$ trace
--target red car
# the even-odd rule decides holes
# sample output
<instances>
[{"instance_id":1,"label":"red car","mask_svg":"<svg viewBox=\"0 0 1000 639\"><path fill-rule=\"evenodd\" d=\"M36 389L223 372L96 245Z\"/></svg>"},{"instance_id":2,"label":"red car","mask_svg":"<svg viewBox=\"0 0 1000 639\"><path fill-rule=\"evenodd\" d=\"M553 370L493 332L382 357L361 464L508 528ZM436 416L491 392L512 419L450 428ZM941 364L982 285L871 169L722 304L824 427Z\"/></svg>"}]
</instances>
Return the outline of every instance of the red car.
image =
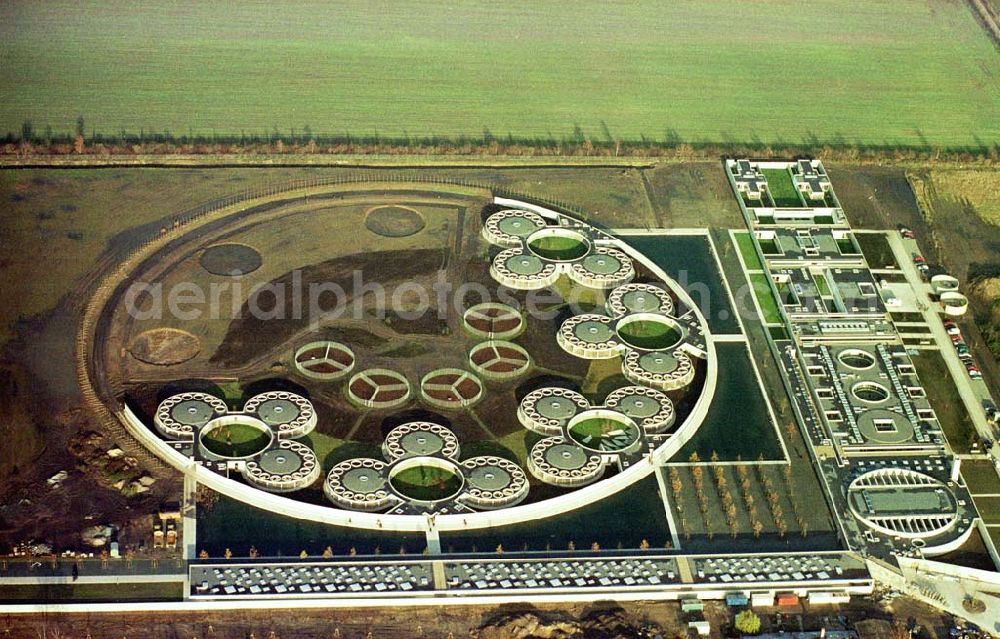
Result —
<instances>
[{"instance_id":1,"label":"red car","mask_svg":"<svg viewBox=\"0 0 1000 639\"><path fill-rule=\"evenodd\" d=\"M914 255L913 260L915 264L922 264L926 262L926 259L921 255Z\"/></svg>"}]
</instances>

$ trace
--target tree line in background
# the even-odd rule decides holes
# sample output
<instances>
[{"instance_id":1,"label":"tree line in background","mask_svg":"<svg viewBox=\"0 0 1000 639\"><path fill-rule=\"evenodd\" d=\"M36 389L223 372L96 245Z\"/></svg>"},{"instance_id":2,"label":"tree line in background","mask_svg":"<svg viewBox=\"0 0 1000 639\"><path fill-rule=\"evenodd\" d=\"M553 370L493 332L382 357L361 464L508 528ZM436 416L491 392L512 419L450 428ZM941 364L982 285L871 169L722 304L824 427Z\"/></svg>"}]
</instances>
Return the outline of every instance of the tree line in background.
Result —
<instances>
[{"instance_id":1,"label":"tree line in background","mask_svg":"<svg viewBox=\"0 0 1000 639\"><path fill-rule=\"evenodd\" d=\"M0 154L27 157L51 155L205 155L310 154L581 156L604 157L717 157L734 154L760 158L808 155L830 160L897 160L958 162L994 165L1000 161L1000 143L966 146L935 146L928 143L912 144L866 144L843 139L825 140L810 134L800 142L727 141L723 142L687 141L673 131L668 131L663 138L616 139L606 128L602 138L589 137L579 125L574 127L572 134L558 138L552 135L541 137L497 136L486 130L479 136L399 136L336 134L315 134L307 124L300 130L231 134L174 134L169 131L107 134L93 131L87 136L84 116L78 116L73 133L55 133L49 125L39 132L30 120L23 123L19 133L9 132L0 139Z\"/></svg>"}]
</instances>

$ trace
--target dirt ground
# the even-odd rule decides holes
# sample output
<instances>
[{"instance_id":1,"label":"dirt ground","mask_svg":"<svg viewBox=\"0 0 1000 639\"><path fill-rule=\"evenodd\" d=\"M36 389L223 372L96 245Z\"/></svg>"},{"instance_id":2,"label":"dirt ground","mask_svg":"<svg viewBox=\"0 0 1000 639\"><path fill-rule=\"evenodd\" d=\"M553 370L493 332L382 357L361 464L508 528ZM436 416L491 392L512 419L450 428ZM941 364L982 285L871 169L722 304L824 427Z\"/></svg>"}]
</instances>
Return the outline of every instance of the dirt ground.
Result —
<instances>
[{"instance_id":1,"label":"dirt ground","mask_svg":"<svg viewBox=\"0 0 1000 639\"><path fill-rule=\"evenodd\" d=\"M60 614L9 616L0 620L0 637L15 639L77 639L170 639L191 637L201 639L369 639L458 639L469 637L480 639L618 639L687 636L687 623L702 615L681 612L677 602L599 600L594 602L431 607L228 611L204 613ZM897 625L913 630L915 639L946 639L953 619L928 605L902 596L884 604L869 598L856 598L846 605L813 607L808 605L757 609L763 632L815 631L821 629L855 629L862 639L893 639ZM719 602L707 602L702 617L710 622L712 639L729 636L734 611Z\"/></svg>"},{"instance_id":2,"label":"dirt ground","mask_svg":"<svg viewBox=\"0 0 1000 639\"><path fill-rule=\"evenodd\" d=\"M723 170L721 162L692 162L677 164L666 164L651 170L642 171L644 182L660 228L744 228L745 224L734 195Z\"/></svg>"},{"instance_id":3,"label":"dirt ground","mask_svg":"<svg viewBox=\"0 0 1000 639\"><path fill-rule=\"evenodd\" d=\"M578 622L603 618L604 624L591 624L588 639L654 636L639 632L651 623L668 637L680 634L678 604L598 601L590 603L484 606L417 607L298 610L257 610L204 613L47 615L43 618L20 616L0 620L0 638L35 639L43 636L43 626L49 639L84 639L169 639L195 637L209 639L329 639L339 637L346 639L438 639L471 637L508 637L511 618L536 616L545 626L571 628ZM609 632L600 632L599 625L610 625ZM497 626L497 634L486 632L492 626ZM624 626L615 627L609 622L625 622ZM582 636L551 634L555 637Z\"/></svg>"}]
</instances>

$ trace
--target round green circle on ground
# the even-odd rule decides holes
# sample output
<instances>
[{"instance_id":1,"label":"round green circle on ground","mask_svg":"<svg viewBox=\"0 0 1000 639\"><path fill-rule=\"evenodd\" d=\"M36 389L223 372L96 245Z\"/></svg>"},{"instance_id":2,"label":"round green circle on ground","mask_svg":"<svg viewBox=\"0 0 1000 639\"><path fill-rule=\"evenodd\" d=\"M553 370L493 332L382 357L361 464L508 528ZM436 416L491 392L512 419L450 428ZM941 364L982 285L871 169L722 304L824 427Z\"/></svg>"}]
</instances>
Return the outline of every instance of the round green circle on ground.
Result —
<instances>
[{"instance_id":1,"label":"round green circle on ground","mask_svg":"<svg viewBox=\"0 0 1000 639\"><path fill-rule=\"evenodd\" d=\"M682 339L682 332L676 324L665 317L644 314L633 318L628 316L617 325L617 332L620 338L628 345L645 350L664 350L674 346Z\"/></svg>"},{"instance_id":2,"label":"round green circle on ground","mask_svg":"<svg viewBox=\"0 0 1000 639\"><path fill-rule=\"evenodd\" d=\"M593 254L585 257L581 263L584 269L591 273L602 275L608 275L614 273L620 269L622 265L619 259L611 255L601 254Z\"/></svg>"},{"instance_id":3,"label":"round green circle on ground","mask_svg":"<svg viewBox=\"0 0 1000 639\"><path fill-rule=\"evenodd\" d=\"M440 463L415 463L401 468L390 477L390 483L397 492L405 497L419 501L428 502L438 501L454 497L459 491L463 484L463 479L457 471Z\"/></svg>"},{"instance_id":4,"label":"round green circle on ground","mask_svg":"<svg viewBox=\"0 0 1000 639\"><path fill-rule=\"evenodd\" d=\"M594 344L599 344L609 341L615 335L608 324L594 320L585 320L576 325L573 329L574 336L587 343Z\"/></svg>"},{"instance_id":5,"label":"round green circle on ground","mask_svg":"<svg viewBox=\"0 0 1000 639\"><path fill-rule=\"evenodd\" d=\"M588 457L585 451L578 446L566 443L554 444L544 452L545 460L554 467L561 470L575 470L581 468L587 463Z\"/></svg>"},{"instance_id":6,"label":"round green circle on ground","mask_svg":"<svg viewBox=\"0 0 1000 639\"><path fill-rule=\"evenodd\" d=\"M374 207L368 211L365 217L365 225L368 230L383 237L406 237L416 234L424 228L425 221L422 215L416 210L409 207L394 205Z\"/></svg>"},{"instance_id":7,"label":"round green circle on ground","mask_svg":"<svg viewBox=\"0 0 1000 639\"><path fill-rule=\"evenodd\" d=\"M541 397L535 404L535 409L544 417L550 419L563 420L568 419L575 415L578 408L576 403L569 398L557 396Z\"/></svg>"},{"instance_id":8,"label":"round green circle on ground","mask_svg":"<svg viewBox=\"0 0 1000 639\"><path fill-rule=\"evenodd\" d=\"M262 263L262 258L259 252L251 246L235 243L225 243L212 246L204 250L199 259L199 263L205 270L214 275L225 276L238 276L250 273L258 269Z\"/></svg>"},{"instance_id":9,"label":"round green circle on ground","mask_svg":"<svg viewBox=\"0 0 1000 639\"><path fill-rule=\"evenodd\" d=\"M614 414L609 411L594 410L581 415L571 423L567 431L571 439L581 446L589 450L600 452L614 452L626 449L638 440L639 434L637 428L624 416Z\"/></svg>"},{"instance_id":10,"label":"round green circle on ground","mask_svg":"<svg viewBox=\"0 0 1000 639\"><path fill-rule=\"evenodd\" d=\"M617 404L615 408L630 417L638 419L644 419L657 414L662 408L659 402L653 398L637 394L624 396Z\"/></svg>"},{"instance_id":11,"label":"round green circle on ground","mask_svg":"<svg viewBox=\"0 0 1000 639\"><path fill-rule=\"evenodd\" d=\"M241 458L251 456L264 450L273 440L272 434L254 425L237 422L236 423L220 424L209 429L201 434L201 441L205 448L215 455L230 458Z\"/></svg>"},{"instance_id":12,"label":"round green circle on ground","mask_svg":"<svg viewBox=\"0 0 1000 639\"><path fill-rule=\"evenodd\" d=\"M497 226L503 232L509 235L517 237L525 237L542 227L538 225L536 221L526 216L516 215L509 215L500 220Z\"/></svg>"},{"instance_id":13,"label":"round green circle on ground","mask_svg":"<svg viewBox=\"0 0 1000 639\"><path fill-rule=\"evenodd\" d=\"M528 276L535 275L541 272L544 266L541 260L537 257L533 255L514 255L506 260L505 266L513 272L519 275Z\"/></svg>"},{"instance_id":14,"label":"round green circle on ground","mask_svg":"<svg viewBox=\"0 0 1000 639\"><path fill-rule=\"evenodd\" d=\"M379 471L373 468L360 467L362 468L353 468L344 473L341 478L341 482L344 487L353 492L363 494L373 493L381 489L385 486L386 481Z\"/></svg>"},{"instance_id":15,"label":"round green circle on ground","mask_svg":"<svg viewBox=\"0 0 1000 639\"><path fill-rule=\"evenodd\" d=\"M528 246L532 252L542 258L554 261L569 261L578 259L586 255L590 249L588 241L581 235L574 231L563 229L542 229L528 238Z\"/></svg>"},{"instance_id":16,"label":"round green circle on ground","mask_svg":"<svg viewBox=\"0 0 1000 639\"><path fill-rule=\"evenodd\" d=\"M444 447L444 440L437 434L429 431L420 430L404 434L400 439L400 444L406 453L414 455L431 455L440 452Z\"/></svg>"},{"instance_id":17,"label":"round green circle on ground","mask_svg":"<svg viewBox=\"0 0 1000 639\"><path fill-rule=\"evenodd\" d=\"M667 374L674 371L678 366L678 361L673 355L660 353L645 353L639 359L639 366L644 370L650 373L661 374Z\"/></svg>"},{"instance_id":18,"label":"round green circle on ground","mask_svg":"<svg viewBox=\"0 0 1000 639\"><path fill-rule=\"evenodd\" d=\"M648 312L654 312L660 310L662 306L662 300L657 296L647 291L637 290L626 292L622 297L622 303L631 313Z\"/></svg>"}]
</instances>

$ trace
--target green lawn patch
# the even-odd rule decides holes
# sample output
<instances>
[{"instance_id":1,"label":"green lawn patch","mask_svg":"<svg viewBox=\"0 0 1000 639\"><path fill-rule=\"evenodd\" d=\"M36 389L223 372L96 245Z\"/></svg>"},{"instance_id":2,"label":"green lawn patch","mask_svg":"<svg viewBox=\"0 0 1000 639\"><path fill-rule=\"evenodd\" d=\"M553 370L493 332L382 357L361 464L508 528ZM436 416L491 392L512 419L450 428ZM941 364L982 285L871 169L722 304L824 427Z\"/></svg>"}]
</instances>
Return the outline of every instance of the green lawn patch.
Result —
<instances>
[{"instance_id":1,"label":"green lawn patch","mask_svg":"<svg viewBox=\"0 0 1000 639\"><path fill-rule=\"evenodd\" d=\"M1000 494L1000 479L992 462L985 460L962 460L961 465L961 473L970 491L974 494Z\"/></svg>"},{"instance_id":2,"label":"green lawn patch","mask_svg":"<svg viewBox=\"0 0 1000 639\"><path fill-rule=\"evenodd\" d=\"M403 469L391 477L390 482L399 492L413 499L425 501L434 501L447 498L458 492L462 485L462 479L449 469L427 464L422 464Z\"/></svg>"},{"instance_id":3,"label":"green lawn patch","mask_svg":"<svg viewBox=\"0 0 1000 639\"><path fill-rule=\"evenodd\" d=\"M669 348L680 340L682 334L675 327L665 322L652 320L634 320L623 323L618 331L620 336L627 344L642 349L653 350Z\"/></svg>"},{"instance_id":4,"label":"green lawn patch","mask_svg":"<svg viewBox=\"0 0 1000 639\"><path fill-rule=\"evenodd\" d=\"M529 243L530 249L539 256L549 259L562 261L577 259L584 256L589 251L586 243L576 238L555 235L536 238Z\"/></svg>"},{"instance_id":5,"label":"green lawn patch","mask_svg":"<svg viewBox=\"0 0 1000 639\"><path fill-rule=\"evenodd\" d=\"M17 602L47 602L58 601L91 602L144 601L165 600L180 601L183 596L183 582L170 582L106 584L90 583L44 584L0 585L0 601Z\"/></svg>"},{"instance_id":6,"label":"green lawn patch","mask_svg":"<svg viewBox=\"0 0 1000 639\"><path fill-rule=\"evenodd\" d=\"M202 441L207 449L217 455L228 457L243 457L254 454L264 449L271 440L270 435L253 426L238 424L219 426L206 433L202 437Z\"/></svg>"},{"instance_id":7,"label":"green lawn patch","mask_svg":"<svg viewBox=\"0 0 1000 639\"><path fill-rule=\"evenodd\" d=\"M762 169L761 171L767 181L769 193L776 207L803 207L804 205L798 190L793 183L790 172L786 169Z\"/></svg>"},{"instance_id":8,"label":"green lawn patch","mask_svg":"<svg viewBox=\"0 0 1000 639\"><path fill-rule=\"evenodd\" d=\"M764 270L758 254L754 245L754 241L749 232L738 232L733 234L745 266L749 270Z\"/></svg>"},{"instance_id":9,"label":"green lawn patch","mask_svg":"<svg viewBox=\"0 0 1000 639\"><path fill-rule=\"evenodd\" d=\"M977 436L975 428L967 412L954 382L940 353L936 351L921 351L912 359L918 375L925 388L930 405L934 408L947 440L956 453L968 453Z\"/></svg>"},{"instance_id":10,"label":"green lawn patch","mask_svg":"<svg viewBox=\"0 0 1000 639\"><path fill-rule=\"evenodd\" d=\"M632 444L638 436L638 432L631 426L618 420L596 417L578 422L571 427L569 433L572 439L583 446L592 450L609 451L621 450Z\"/></svg>"},{"instance_id":11,"label":"green lawn patch","mask_svg":"<svg viewBox=\"0 0 1000 639\"><path fill-rule=\"evenodd\" d=\"M763 273L753 273L749 275L752 286L763 316L764 323L780 323L782 321L778 304L771 289L768 275Z\"/></svg>"},{"instance_id":12,"label":"green lawn patch","mask_svg":"<svg viewBox=\"0 0 1000 639\"><path fill-rule=\"evenodd\" d=\"M821 296L825 297L829 297L832 293L826 278L822 273L813 273L813 279Z\"/></svg>"}]
</instances>

